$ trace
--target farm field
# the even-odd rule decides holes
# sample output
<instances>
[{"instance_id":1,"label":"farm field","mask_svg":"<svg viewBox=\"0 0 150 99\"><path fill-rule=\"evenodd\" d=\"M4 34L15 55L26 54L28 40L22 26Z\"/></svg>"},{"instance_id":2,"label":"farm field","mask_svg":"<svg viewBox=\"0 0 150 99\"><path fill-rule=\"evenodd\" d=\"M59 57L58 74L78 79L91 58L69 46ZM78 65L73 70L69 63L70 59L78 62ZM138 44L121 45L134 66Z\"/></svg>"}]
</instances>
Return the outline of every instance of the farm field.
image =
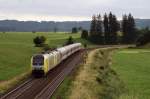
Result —
<instances>
[{"instance_id":1,"label":"farm field","mask_svg":"<svg viewBox=\"0 0 150 99\"><path fill-rule=\"evenodd\" d=\"M36 36L40 36L42 35L46 37L47 39L46 43L53 47L59 47L63 45L67 38L68 40L69 36L71 36L73 37L75 41L85 43L85 42L88 43L87 41L80 39L80 34L76 34L62 33L40 33L18 32L14 33L10 32L6 33L0 33L0 81L3 81L8 80L30 70L30 59L32 55L41 51L41 49L39 48L34 47L33 40Z\"/></svg>"},{"instance_id":2,"label":"farm field","mask_svg":"<svg viewBox=\"0 0 150 99\"><path fill-rule=\"evenodd\" d=\"M149 78L150 70L150 50L148 49L125 49L117 52L113 57L113 68L118 74L121 80L123 80L125 84L127 91L128 92L123 95L122 95L120 99L149 99L150 97L150 76Z\"/></svg>"}]
</instances>

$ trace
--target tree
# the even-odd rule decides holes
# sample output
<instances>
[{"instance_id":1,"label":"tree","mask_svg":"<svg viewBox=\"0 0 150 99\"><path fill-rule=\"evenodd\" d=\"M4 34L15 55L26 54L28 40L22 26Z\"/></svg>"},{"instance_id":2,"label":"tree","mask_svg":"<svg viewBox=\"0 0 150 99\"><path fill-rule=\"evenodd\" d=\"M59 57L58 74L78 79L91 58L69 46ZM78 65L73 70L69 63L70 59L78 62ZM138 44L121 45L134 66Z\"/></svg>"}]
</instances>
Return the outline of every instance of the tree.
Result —
<instances>
[{"instance_id":1,"label":"tree","mask_svg":"<svg viewBox=\"0 0 150 99\"><path fill-rule=\"evenodd\" d=\"M123 16L122 25L123 39L123 43L128 44L134 43L136 39L137 35L136 34L135 22L133 17L130 13L128 16L126 15Z\"/></svg>"},{"instance_id":2,"label":"tree","mask_svg":"<svg viewBox=\"0 0 150 99\"><path fill-rule=\"evenodd\" d=\"M38 36L34 38L33 41L36 47L40 47L44 46L46 39L44 36Z\"/></svg>"},{"instance_id":3,"label":"tree","mask_svg":"<svg viewBox=\"0 0 150 99\"><path fill-rule=\"evenodd\" d=\"M81 38L86 39L88 38L88 31L86 30L82 30L81 37Z\"/></svg>"},{"instance_id":4,"label":"tree","mask_svg":"<svg viewBox=\"0 0 150 99\"><path fill-rule=\"evenodd\" d=\"M104 22L105 22L104 26L105 28L106 26L105 31L107 31L107 33L105 33L105 36L106 44L116 44L117 40L117 34L118 28L118 24L116 16L114 15L110 12L108 17L107 19L106 13L104 17Z\"/></svg>"},{"instance_id":5,"label":"tree","mask_svg":"<svg viewBox=\"0 0 150 99\"><path fill-rule=\"evenodd\" d=\"M54 32L55 34L58 30L58 28L56 27L54 27Z\"/></svg>"},{"instance_id":6,"label":"tree","mask_svg":"<svg viewBox=\"0 0 150 99\"><path fill-rule=\"evenodd\" d=\"M105 13L103 22L104 26L104 42L107 44L109 40L109 22L107 14Z\"/></svg>"},{"instance_id":7,"label":"tree","mask_svg":"<svg viewBox=\"0 0 150 99\"><path fill-rule=\"evenodd\" d=\"M71 36L67 39L67 43L66 41L65 45L69 45L74 43L72 36Z\"/></svg>"},{"instance_id":8,"label":"tree","mask_svg":"<svg viewBox=\"0 0 150 99\"><path fill-rule=\"evenodd\" d=\"M113 31L113 15L110 11L109 15L108 19L109 17L109 36L111 36L111 34Z\"/></svg>"},{"instance_id":9,"label":"tree","mask_svg":"<svg viewBox=\"0 0 150 99\"><path fill-rule=\"evenodd\" d=\"M135 29L136 31L135 26L135 22L133 16L130 14L129 13L128 20L128 33L129 35L128 36L129 40L128 38L128 43L134 43L136 39L136 33Z\"/></svg>"},{"instance_id":10,"label":"tree","mask_svg":"<svg viewBox=\"0 0 150 99\"><path fill-rule=\"evenodd\" d=\"M79 30L75 27L72 28L72 33L77 33L78 31Z\"/></svg>"},{"instance_id":11,"label":"tree","mask_svg":"<svg viewBox=\"0 0 150 99\"><path fill-rule=\"evenodd\" d=\"M146 28L142 30L141 33L141 37L140 35L136 42L136 45L139 46L146 45L144 44L150 43L150 32L149 28ZM142 33L143 32L145 33Z\"/></svg>"},{"instance_id":12,"label":"tree","mask_svg":"<svg viewBox=\"0 0 150 99\"><path fill-rule=\"evenodd\" d=\"M95 34L96 36L96 29L97 25L96 27L97 22L96 17L97 16L93 15L91 23L90 33L90 37L94 36Z\"/></svg>"},{"instance_id":13,"label":"tree","mask_svg":"<svg viewBox=\"0 0 150 99\"><path fill-rule=\"evenodd\" d=\"M32 31L32 33L36 33L36 31Z\"/></svg>"},{"instance_id":14,"label":"tree","mask_svg":"<svg viewBox=\"0 0 150 99\"><path fill-rule=\"evenodd\" d=\"M121 23L122 27L122 31L124 34L128 32L128 19L127 15L123 15L122 24Z\"/></svg>"},{"instance_id":15,"label":"tree","mask_svg":"<svg viewBox=\"0 0 150 99\"><path fill-rule=\"evenodd\" d=\"M96 28L96 30L97 34L101 36L102 34L102 21L100 13L97 17Z\"/></svg>"},{"instance_id":16,"label":"tree","mask_svg":"<svg viewBox=\"0 0 150 99\"><path fill-rule=\"evenodd\" d=\"M103 24L107 26L106 30L107 28L107 33L105 33L105 40L106 44L112 44L113 40L112 41L113 37L113 14L110 12L108 16L109 17L103 16L107 18L107 20L105 19L104 21L108 23Z\"/></svg>"},{"instance_id":17,"label":"tree","mask_svg":"<svg viewBox=\"0 0 150 99\"><path fill-rule=\"evenodd\" d=\"M102 22L101 15L100 14L96 16L94 15L93 15L91 23L90 35L89 36L91 41L95 43L102 44L103 42L103 37L102 26Z\"/></svg>"},{"instance_id":18,"label":"tree","mask_svg":"<svg viewBox=\"0 0 150 99\"><path fill-rule=\"evenodd\" d=\"M112 17L112 27L111 25L112 29L112 39L111 37L112 41L111 39L112 43L111 41L112 44L117 44L118 42L118 37L117 32L119 31L120 27L120 25L118 21L117 20L116 16L114 14Z\"/></svg>"},{"instance_id":19,"label":"tree","mask_svg":"<svg viewBox=\"0 0 150 99\"><path fill-rule=\"evenodd\" d=\"M96 33L98 34L96 34L98 41L98 43L103 44L103 38L102 25L103 21L102 23L102 19L100 13L97 17L96 28Z\"/></svg>"},{"instance_id":20,"label":"tree","mask_svg":"<svg viewBox=\"0 0 150 99\"><path fill-rule=\"evenodd\" d=\"M83 29L81 26L77 29L80 31L84 30Z\"/></svg>"}]
</instances>

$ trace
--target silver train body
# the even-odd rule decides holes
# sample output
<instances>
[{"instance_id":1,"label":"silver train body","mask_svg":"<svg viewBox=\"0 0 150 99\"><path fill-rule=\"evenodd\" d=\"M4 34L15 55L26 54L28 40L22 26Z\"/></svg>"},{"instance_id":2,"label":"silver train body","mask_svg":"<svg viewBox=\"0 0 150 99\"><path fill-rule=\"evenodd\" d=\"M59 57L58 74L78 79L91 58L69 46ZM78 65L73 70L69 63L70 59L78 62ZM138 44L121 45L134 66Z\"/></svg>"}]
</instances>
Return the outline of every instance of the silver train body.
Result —
<instances>
[{"instance_id":1,"label":"silver train body","mask_svg":"<svg viewBox=\"0 0 150 99\"><path fill-rule=\"evenodd\" d=\"M31 64L32 74L35 75L46 75L49 71L55 67L61 62L71 55L72 54L80 50L81 48L81 43L76 43L74 44L69 45L56 49L56 50L49 53L42 54L38 54L34 55L31 59Z\"/></svg>"}]
</instances>

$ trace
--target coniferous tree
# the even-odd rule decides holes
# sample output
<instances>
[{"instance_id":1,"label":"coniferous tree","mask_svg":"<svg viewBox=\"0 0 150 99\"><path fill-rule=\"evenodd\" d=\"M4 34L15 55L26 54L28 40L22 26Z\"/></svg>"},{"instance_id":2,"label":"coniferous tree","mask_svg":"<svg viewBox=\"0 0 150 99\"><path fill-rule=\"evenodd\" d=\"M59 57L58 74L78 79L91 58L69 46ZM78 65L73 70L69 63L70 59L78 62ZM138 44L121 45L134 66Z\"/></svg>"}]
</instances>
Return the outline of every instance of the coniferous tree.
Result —
<instances>
[{"instance_id":1,"label":"coniferous tree","mask_svg":"<svg viewBox=\"0 0 150 99\"><path fill-rule=\"evenodd\" d=\"M123 16L122 25L123 39L123 43L127 44L134 43L136 39L136 35L135 22L133 17L130 13L127 17L126 15Z\"/></svg>"},{"instance_id":2,"label":"coniferous tree","mask_svg":"<svg viewBox=\"0 0 150 99\"><path fill-rule=\"evenodd\" d=\"M118 40L118 36L117 33L119 30L119 26L120 28L119 22L117 20L116 16L114 14L112 17L112 27L111 25L112 29L112 44L117 44Z\"/></svg>"},{"instance_id":3,"label":"coniferous tree","mask_svg":"<svg viewBox=\"0 0 150 99\"><path fill-rule=\"evenodd\" d=\"M113 32L113 15L110 11L109 16L109 31L111 37L111 33Z\"/></svg>"},{"instance_id":4,"label":"coniferous tree","mask_svg":"<svg viewBox=\"0 0 150 99\"><path fill-rule=\"evenodd\" d=\"M101 44L103 44L103 38L102 25L102 19L100 13L97 17L96 31L97 35L96 34L97 40L97 42Z\"/></svg>"},{"instance_id":5,"label":"coniferous tree","mask_svg":"<svg viewBox=\"0 0 150 99\"><path fill-rule=\"evenodd\" d=\"M128 36L129 40L128 38L128 43L134 43L136 38L135 27L135 22L133 16L130 14L129 13L128 20L128 30L129 36L128 34L129 38Z\"/></svg>"},{"instance_id":6,"label":"coniferous tree","mask_svg":"<svg viewBox=\"0 0 150 99\"><path fill-rule=\"evenodd\" d=\"M108 44L113 44L114 40L114 34L113 36L114 30L113 31L114 24L113 15L110 11L109 16L109 28L108 41L107 40Z\"/></svg>"},{"instance_id":7,"label":"coniferous tree","mask_svg":"<svg viewBox=\"0 0 150 99\"><path fill-rule=\"evenodd\" d=\"M105 13L103 22L104 26L104 40L105 44L108 44L109 38L109 22L107 14Z\"/></svg>"},{"instance_id":8,"label":"coniferous tree","mask_svg":"<svg viewBox=\"0 0 150 99\"><path fill-rule=\"evenodd\" d=\"M97 29L97 17L94 15L93 15L91 23L90 36L89 36L91 41L95 43L99 42L98 41L98 37L96 36L98 36Z\"/></svg>"},{"instance_id":9,"label":"coniferous tree","mask_svg":"<svg viewBox=\"0 0 150 99\"><path fill-rule=\"evenodd\" d=\"M90 37L91 37L96 34L96 26L97 22L96 17L97 16L93 15L91 23L90 33Z\"/></svg>"},{"instance_id":10,"label":"coniferous tree","mask_svg":"<svg viewBox=\"0 0 150 99\"><path fill-rule=\"evenodd\" d=\"M117 44L118 38L117 32L118 32L120 26L115 15L113 15L110 11L108 18L106 14L104 16L104 29L105 33L104 31L105 35L105 40L106 44Z\"/></svg>"},{"instance_id":11,"label":"coniferous tree","mask_svg":"<svg viewBox=\"0 0 150 99\"><path fill-rule=\"evenodd\" d=\"M123 35L122 41L124 43L126 43L127 39L128 31L128 19L127 15L123 15L122 24L121 23L122 27L121 26Z\"/></svg>"},{"instance_id":12,"label":"coniferous tree","mask_svg":"<svg viewBox=\"0 0 150 99\"><path fill-rule=\"evenodd\" d=\"M101 36L102 34L102 21L100 13L97 17L96 32L99 33L97 34Z\"/></svg>"}]
</instances>

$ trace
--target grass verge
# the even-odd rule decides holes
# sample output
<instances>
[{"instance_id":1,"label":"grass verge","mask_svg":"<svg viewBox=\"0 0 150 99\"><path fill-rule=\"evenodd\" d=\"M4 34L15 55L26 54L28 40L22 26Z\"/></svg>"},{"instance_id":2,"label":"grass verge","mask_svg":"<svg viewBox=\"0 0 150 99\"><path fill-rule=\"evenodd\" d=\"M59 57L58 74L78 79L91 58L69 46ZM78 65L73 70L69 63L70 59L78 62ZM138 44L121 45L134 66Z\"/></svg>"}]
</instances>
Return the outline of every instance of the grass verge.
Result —
<instances>
[{"instance_id":1,"label":"grass verge","mask_svg":"<svg viewBox=\"0 0 150 99\"><path fill-rule=\"evenodd\" d=\"M71 94L68 97L68 99L117 99L121 93L123 93L126 89L123 82L120 80L117 74L114 70L112 70L110 66L112 61L112 56L114 49L97 49L99 50L95 50L89 53L87 60L86 58L86 63L81 66L79 70L79 72L75 78L72 85L70 89L71 90Z\"/></svg>"},{"instance_id":2,"label":"grass verge","mask_svg":"<svg viewBox=\"0 0 150 99\"><path fill-rule=\"evenodd\" d=\"M13 78L13 79L5 81L1 81L0 84L0 95L7 91L8 90L12 89L13 87L19 85L17 84L21 84L24 80L25 82L25 78L26 80L30 75L30 73L24 73L19 76Z\"/></svg>"}]
</instances>

